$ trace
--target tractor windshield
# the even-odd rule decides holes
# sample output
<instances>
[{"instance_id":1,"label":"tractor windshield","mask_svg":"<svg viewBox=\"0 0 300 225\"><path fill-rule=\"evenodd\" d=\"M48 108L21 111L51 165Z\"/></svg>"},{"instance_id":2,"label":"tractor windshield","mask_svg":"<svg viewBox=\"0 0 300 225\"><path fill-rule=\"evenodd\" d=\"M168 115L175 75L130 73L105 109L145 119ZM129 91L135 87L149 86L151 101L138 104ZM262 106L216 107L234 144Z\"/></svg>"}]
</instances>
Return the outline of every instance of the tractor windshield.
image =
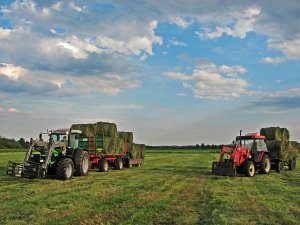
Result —
<instances>
[{"instance_id":1,"label":"tractor windshield","mask_svg":"<svg viewBox=\"0 0 300 225\"><path fill-rule=\"evenodd\" d=\"M237 140L235 143L235 147L239 146L243 146L241 147L246 148L250 150L252 149L254 142L254 140L252 139L245 139L243 140Z\"/></svg>"},{"instance_id":2,"label":"tractor windshield","mask_svg":"<svg viewBox=\"0 0 300 225\"><path fill-rule=\"evenodd\" d=\"M60 134L54 133L55 134L51 134L51 137L53 141L67 141L68 139L68 135L64 134Z\"/></svg>"}]
</instances>

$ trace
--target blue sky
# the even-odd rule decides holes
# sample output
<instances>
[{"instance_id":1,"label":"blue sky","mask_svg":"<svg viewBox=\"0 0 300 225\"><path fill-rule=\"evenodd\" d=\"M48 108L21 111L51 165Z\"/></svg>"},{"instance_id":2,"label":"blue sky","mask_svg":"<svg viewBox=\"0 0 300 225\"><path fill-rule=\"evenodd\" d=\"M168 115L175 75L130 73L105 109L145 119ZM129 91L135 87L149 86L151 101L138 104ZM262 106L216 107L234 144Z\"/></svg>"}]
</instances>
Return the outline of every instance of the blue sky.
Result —
<instances>
[{"instance_id":1,"label":"blue sky","mask_svg":"<svg viewBox=\"0 0 300 225\"><path fill-rule=\"evenodd\" d=\"M17 139L35 137L41 131L69 126L73 123L104 121L117 123L119 130L133 131L136 142L155 145L164 144L229 143L241 128L246 132L254 132L265 126L282 126L290 129L293 140L300 140L300 63L300 5L299 1L250 1L125 1L29 1L1 1L0 14L0 135Z\"/></svg>"}]
</instances>

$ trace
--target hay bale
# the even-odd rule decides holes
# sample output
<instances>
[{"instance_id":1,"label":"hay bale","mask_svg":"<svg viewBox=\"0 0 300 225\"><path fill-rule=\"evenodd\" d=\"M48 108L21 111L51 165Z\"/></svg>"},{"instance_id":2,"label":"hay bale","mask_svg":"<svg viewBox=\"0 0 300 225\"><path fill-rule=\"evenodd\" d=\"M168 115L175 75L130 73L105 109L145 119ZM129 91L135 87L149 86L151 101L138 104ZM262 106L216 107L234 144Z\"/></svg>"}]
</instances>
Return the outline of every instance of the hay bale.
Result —
<instances>
[{"instance_id":1,"label":"hay bale","mask_svg":"<svg viewBox=\"0 0 300 225\"><path fill-rule=\"evenodd\" d=\"M297 142L283 141L268 141L266 142L268 150L270 153L271 159L281 159L286 161L294 157L297 157L299 149L298 147L297 149L298 144Z\"/></svg>"},{"instance_id":2,"label":"hay bale","mask_svg":"<svg viewBox=\"0 0 300 225\"><path fill-rule=\"evenodd\" d=\"M93 137L100 133L104 134L105 135L103 136L116 138L118 134L117 132L117 128L116 124L112 123L102 122L96 122L98 123L90 124L73 124L71 127L72 129L81 130L84 136L89 137Z\"/></svg>"},{"instance_id":3,"label":"hay bale","mask_svg":"<svg viewBox=\"0 0 300 225\"><path fill-rule=\"evenodd\" d=\"M129 143L127 146L127 156L128 154L129 158L134 159L140 159L145 157L145 146L146 145L142 144Z\"/></svg>"},{"instance_id":4,"label":"hay bale","mask_svg":"<svg viewBox=\"0 0 300 225\"><path fill-rule=\"evenodd\" d=\"M118 137L124 139L128 140L127 141L127 143L133 143L133 133L131 132L119 131L118 133Z\"/></svg>"},{"instance_id":5,"label":"hay bale","mask_svg":"<svg viewBox=\"0 0 300 225\"><path fill-rule=\"evenodd\" d=\"M289 132L286 128L274 127L270 127L266 128L262 128L260 131L260 134L264 136L265 136L268 141L288 141L289 139Z\"/></svg>"},{"instance_id":6,"label":"hay bale","mask_svg":"<svg viewBox=\"0 0 300 225\"><path fill-rule=\"evenodd\" d=\"M114 154L122 154L124 149L124 139L122 138L118 138L113 142L115 142L114 145L114 151L113 149Z\"/></svg>"},{"instance_id":7,"label":"hay bale","mask_svg":"<svg viewBox=\"0 0 300 225\"><path fill-rule=\"evenodd\" d=\"M290 135L288 129L284 128L281 128L282 138L283 141L288 141L290 139Z\"/></svg>"}]
</instances>

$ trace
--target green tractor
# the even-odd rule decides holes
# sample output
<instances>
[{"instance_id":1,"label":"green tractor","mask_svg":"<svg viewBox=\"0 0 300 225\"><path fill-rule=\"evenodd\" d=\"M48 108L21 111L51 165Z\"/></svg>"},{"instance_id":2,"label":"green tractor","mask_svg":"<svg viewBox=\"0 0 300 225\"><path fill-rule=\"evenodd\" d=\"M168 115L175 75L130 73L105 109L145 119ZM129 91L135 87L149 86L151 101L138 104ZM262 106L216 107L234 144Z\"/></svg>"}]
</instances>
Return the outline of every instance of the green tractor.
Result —
<instances>
[{"instance_id":1,"label":"green tractor","mask_svg":"<svg viewBox=\"0 0 300 225\"><path fill-rule=\"evenodd\" d=\"M30 148L27 151L23 163L17 163L9 161L8 165L7 174L13 176L31 178L44 178L48 175L56 175L58 179L65 180L72 179L73 175L80 176L85 176L88 174L89 166L89 160L88 153L78 147L78 138L82 131L65 129L60 129L56 130L48 131L49 141L43 141L41 133L39 140L31 140Z\"/></svg>"}]
</instances>

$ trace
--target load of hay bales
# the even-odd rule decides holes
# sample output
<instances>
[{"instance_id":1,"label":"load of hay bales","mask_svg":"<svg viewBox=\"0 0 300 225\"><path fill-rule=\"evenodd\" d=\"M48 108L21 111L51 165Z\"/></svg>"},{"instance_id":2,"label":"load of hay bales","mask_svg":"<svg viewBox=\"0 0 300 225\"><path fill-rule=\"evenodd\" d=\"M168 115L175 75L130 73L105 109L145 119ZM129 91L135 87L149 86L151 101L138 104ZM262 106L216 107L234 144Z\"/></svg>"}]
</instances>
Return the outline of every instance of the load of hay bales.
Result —
<instances>
[{"instance_id":1,"label":"load of hay bales","mask_svg":"<svg viewBox=\"0 0 300 225\"><path fill-rule=\"evenodd\" d=\"M274 127L270 127L266 128L262 128L260 131L260 134L264 136L265 136L267 141L288 141L290 137L289 132L286 128Z\"/></svg>"},{"instance_id":2,"label":"load of hay bales","mask_svg":"<svg viewBox=\"0 0 300 225\"><path fill-rule=\"evenodd\" d=\"M286 161L297 156L300 149L299 147L299 143L294 141L289 141L290 137L289 132L286 128L274 127L269 127L267 128L263 128L260 130L260 134L266 137L266 142L268 150L270 153L271 159L280 159Z\"/></svg>"},{"instance_id":3,"label":"load of hay bales","mask_svg":"<svg viewBox=\"0 0 300 225\"><path fill-rule=\"evenodd\" d=\"M74 124L70 127L75 130L81 130L84 137L96 137L100 135L104 136L103 142L105 147L100 151L105 154L123 154L124 150L125 139L127 143L127 155L133 159L137 159L144 158L145 154L145 145L137 144L133 143L133 132L117 131L117 126L115 123L101 122L86 124ZM98 153L99 151L97 146Z\"/></svg>"}]
</instances>

